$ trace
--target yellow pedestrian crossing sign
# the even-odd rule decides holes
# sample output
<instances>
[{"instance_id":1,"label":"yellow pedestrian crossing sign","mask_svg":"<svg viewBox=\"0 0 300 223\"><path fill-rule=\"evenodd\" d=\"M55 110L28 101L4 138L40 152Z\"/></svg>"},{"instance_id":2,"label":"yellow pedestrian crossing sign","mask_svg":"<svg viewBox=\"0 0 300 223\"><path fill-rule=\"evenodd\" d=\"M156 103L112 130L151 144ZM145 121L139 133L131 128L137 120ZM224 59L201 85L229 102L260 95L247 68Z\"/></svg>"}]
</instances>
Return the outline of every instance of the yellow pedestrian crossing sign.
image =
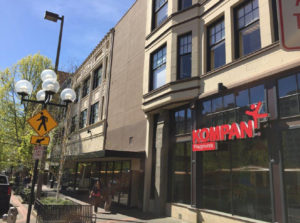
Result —
<instances>
[{"instance_id":1,"label":"yellow pedestrian crossing sign","mask_svg":"<svg viewBox=\"0 0 300 223\"><path fill-rule=\"evenodd\" d=\"M37 132L39 136L43 136L49 132L58 125L57 124L57 123L46 109L44 109L36 115L27 120L27 121L33 129Z\"/></svg>"}]
</instances>

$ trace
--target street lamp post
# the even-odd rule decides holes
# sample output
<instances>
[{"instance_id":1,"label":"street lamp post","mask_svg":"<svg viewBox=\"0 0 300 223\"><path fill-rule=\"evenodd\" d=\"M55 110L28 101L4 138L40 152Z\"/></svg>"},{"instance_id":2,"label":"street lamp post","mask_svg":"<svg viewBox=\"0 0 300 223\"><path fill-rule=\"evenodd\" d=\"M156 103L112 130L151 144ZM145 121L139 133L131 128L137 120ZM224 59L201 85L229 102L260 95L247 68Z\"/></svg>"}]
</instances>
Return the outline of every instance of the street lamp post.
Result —
<instances>
[{"instance_id":1,"label":"street lamp post","mask_svg":"<svg viewBox=\"0 0 300 223\"><path fill-rule=\"evenodd\" d=\"M59 71L58 70L59 59L60 53L61 43L62 35L64 20L64 16L61 16L61 18L58 14L51 12L47 11L46 10L44 19L54 22L57 22L57 20L61 20L60 31L59 36L59 40L57 50L55 65L55 72Z\"/></svg>"},{"instance_id":2,"label":"street lamp post","mask_svg":"<svg viewBox=\"0 0 300 223\"><path fill-rule=\"evenodd\" d=\"M59 91L59 84L57 81L57 77L56 73L52 70L46 69L41 74L41 78L43 82L42 85L42 90L38 91L36 95L37 100L32 100L27 98L32 92L33 88L30 82L26 80L22 80L18 81L15 85L15 90L21 97L21 101L22 105L25 102L29 103L42 104L44 109L48 106L53 106L62 107L67 109L69 103L76 101L76 94L73 89L66 88L61 92L60 96L64 104L51 103L52 96ZM26 223L30 223L30 218L33 200L34 200L34 190L36 179L38 163L38 158L35 162L34 170L34 174L32 182L30 201L28 206L27 219Z\"/></svg>"}]
</instances>

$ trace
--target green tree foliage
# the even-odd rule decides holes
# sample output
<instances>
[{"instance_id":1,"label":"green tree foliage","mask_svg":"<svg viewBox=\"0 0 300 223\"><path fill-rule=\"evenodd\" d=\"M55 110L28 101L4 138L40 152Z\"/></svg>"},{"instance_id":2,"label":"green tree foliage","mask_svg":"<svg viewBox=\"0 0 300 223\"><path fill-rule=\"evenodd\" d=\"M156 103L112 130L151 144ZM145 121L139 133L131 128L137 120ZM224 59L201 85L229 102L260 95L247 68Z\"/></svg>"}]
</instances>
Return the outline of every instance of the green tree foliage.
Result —
<instances>
[{"instance_id":1,"label":"green tree foliage","mask_svg":"<svg viewBox=\"0 0 300 223\"><path fill-rule=\"evenodd\" d=\"M21 166L31 168L33 164L32 157L32 149L33 147L30 143L30 139L34 132L31 127L27 124L26 120L32 116L40 110L40 105L30 103L21 104L20 98L14 91L14 83L21 79L25 79L31 82L33 86L33 92L29 99L35 99L36 93L41 87L41 83L40 74L44 69L48 69L52 67L52 63L50 59L37 53L38 54L26 56L11 67L7 68L3 71L0 71L0 170L4 170L12 166Z\"/></svg>"}]
</instances>

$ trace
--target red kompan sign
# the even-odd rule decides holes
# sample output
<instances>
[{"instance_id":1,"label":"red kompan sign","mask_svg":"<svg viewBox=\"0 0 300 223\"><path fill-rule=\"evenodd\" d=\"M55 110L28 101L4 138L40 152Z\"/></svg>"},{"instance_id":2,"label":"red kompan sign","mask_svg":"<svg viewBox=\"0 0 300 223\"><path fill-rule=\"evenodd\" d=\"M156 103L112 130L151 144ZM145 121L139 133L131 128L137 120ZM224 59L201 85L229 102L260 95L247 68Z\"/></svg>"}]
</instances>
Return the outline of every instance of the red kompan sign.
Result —
<instances>
[{"instance_id":1,"label":"red kompan sign","mask_svg":"<svg viewBox=\"0 0 300 223\"><path fill-rule=\"evenodd\" d=\"M259 113L262 107L262 102L258 102L257 104L253 104L250 106L250 110L246 111L245 114L252 116L253 120L249 120L248 122L244 121L239 123L226 124L213 127L199 129L193 131L193 151L203 151L216 150L217 146L216 142L219 141L232 140L236 139L251 138L255 137L254 130L259 128L259 119L268 117L268 114L266 113L261 114Z\"/></svg>"}]
</instances>

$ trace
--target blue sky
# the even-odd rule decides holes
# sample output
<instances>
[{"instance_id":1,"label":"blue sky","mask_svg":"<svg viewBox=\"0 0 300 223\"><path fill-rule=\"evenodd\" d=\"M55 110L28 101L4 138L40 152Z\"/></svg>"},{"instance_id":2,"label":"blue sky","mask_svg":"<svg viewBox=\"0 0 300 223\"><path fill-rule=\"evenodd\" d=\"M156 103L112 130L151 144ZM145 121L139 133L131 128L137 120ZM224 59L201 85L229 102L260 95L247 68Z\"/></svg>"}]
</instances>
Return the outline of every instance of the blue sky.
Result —
<instances>
[{"instance_id":1,"label":"blue sky","mask_svg":"<svg viewBox=\"0 0 300 223\"><path fill-rule=\"evenodd\" d=\"M22 58L28 55L32 55L38 52L50 58L54 65L56 54L60 24L60 20L56 23L44 19L44 14L46 10L65 16L62 40L62 45L59 64L59 69L65 71L70 71L73 65L80 65L98 43L106 34L119 20L136 0L0 0L0 70L10 66Z\"/></svg>"}]
</instances>

